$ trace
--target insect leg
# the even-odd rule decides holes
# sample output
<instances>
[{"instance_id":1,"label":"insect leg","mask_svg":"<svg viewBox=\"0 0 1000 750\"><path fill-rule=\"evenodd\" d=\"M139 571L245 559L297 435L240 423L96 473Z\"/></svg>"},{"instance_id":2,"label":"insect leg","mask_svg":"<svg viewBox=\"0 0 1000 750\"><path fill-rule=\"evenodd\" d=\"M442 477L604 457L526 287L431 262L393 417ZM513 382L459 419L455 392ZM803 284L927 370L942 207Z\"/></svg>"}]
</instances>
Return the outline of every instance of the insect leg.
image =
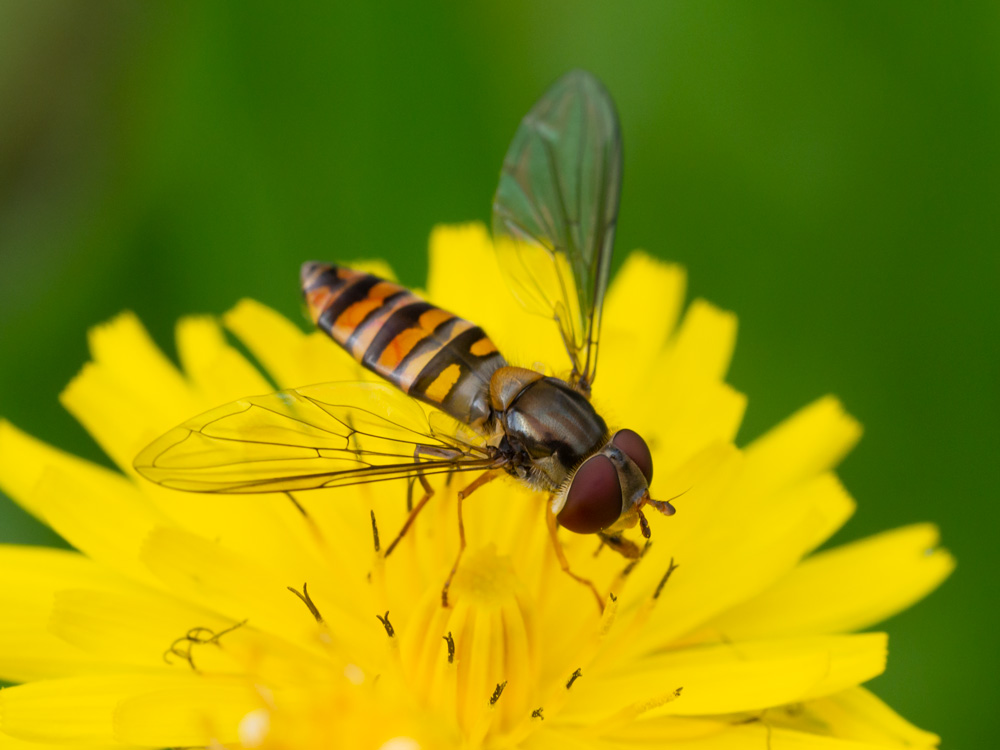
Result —
<instances>
[{"instance_id":1,"label":"insect leg","mask_svg":"<svg viewBox=\"0 0 1000 750\"><path fill-rule=\"evenodd\" d=\"M475 490L500 476L502 472L495 470L487 470L467 486L459 491L458 495L462 500L472 494Z\"/></svg>"},{"instance_id":2,"label":"insect leg","mask_svg":"<svg viewBox=\"0 0 1000 750\"><path fill-rule=\"evenodd\" d=\"M459 550L454 563L442 589L442 607L448 607L448 592L466 547L463 512L463 502L473 492L480 487L491 481L500 475L500 471L490 469L482 474L466 487L457 493L458 522L459 532Z\"/></svg>"},{"instance_id":3,"label":"insect leg","mask_svg":"<svg viewBox=\"0 0 1000 750\"><path fill-rule=\"evenodd\" d=\"M619 535L612 535L601 532L596 532L602 541L602 544L607 546L628 559L637 559L640 555L640 549L635 543Z\"/></svg>"},{"instance_id":4,"label":"insect leg","mask_svg":"<svg viewBox=\"0 0 1000 750\"><path fill-rule=\"evenodd\" d=\"M465 498L465 491L460 491L457 496L458 519L459 535L459 550L454 563L444 584L441 595L442 606L446 608L449 606L448 599L448 593L449 589L466 547L466 542L464 529L463 508L463 502Z\"/></svg>"},{"instance_id":5,"label":"insect leg","mask_svg":"<svg viewBox=\"0 0 1000 750\"><path fill-rule=\"evenodd\" d=\"M407 485L406 508L408 513L412 512L413 508L413 490L415 483L415 478L412 477L407 480Z\"/></svg>"},{"instance_id":6,"label":"insect leg","mask_svg":"<svg viewBox=\"0 0 1000 750\"><path fill-rule=\"evenodd\" d=\"M417 516L434 494L434 491L422 473L417 475L422 486L424 493L418 502L414 505L402 527L394 540L386 550L385 557L389 556L413 523Z\"/></svg>"},{"instance_id":7,"label":"insect leg","mask_svg":"<svg viewBox=\"0 0 1000 750\"><path fill-rule=\"evenodd\" d=\"M596 586L591 580L578 575L572 572L570 565L558 537L558 529L556 521L556 516L551 507L551 503L546 503L546 519L550 537L558 560L563 571L576 581L590 588L596 598L600 611L603 612L604 608L604 601Z\"/></svg>"}]
</instances>

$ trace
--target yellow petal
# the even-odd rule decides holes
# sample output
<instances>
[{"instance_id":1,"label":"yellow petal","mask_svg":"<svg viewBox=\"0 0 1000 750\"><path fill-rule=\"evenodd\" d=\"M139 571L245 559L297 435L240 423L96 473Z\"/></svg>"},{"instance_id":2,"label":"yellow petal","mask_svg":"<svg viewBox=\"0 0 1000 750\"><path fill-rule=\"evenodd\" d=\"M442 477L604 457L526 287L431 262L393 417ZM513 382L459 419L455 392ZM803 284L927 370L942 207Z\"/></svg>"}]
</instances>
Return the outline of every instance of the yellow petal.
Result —
<instances>
[{"instance_id":1,"label":"yellow petal","mask_svg":"<svg viewBox=\"0 0 1000 750\"><path fill-rule=\"evenodd\" d=\"M745 409L746 398L721 382L727 368L735 344L736 320L734 315L697 300L689 309L675 335L651 367L644 368L643 376L635 387L606 391L600 390L615 383L598 383L598 390L603 396L594 399L613 423L629 427L644 435L655 455L657 469L673 470L712 442L733 440L738 429Z\"/></svg>"},{"instance_id":2,"label":"yellow petal","mask_svg":"<svg viewBox=\"0 0 1000 750\"><path fill-rule=\"evenodd\" d=\"M143 543L142 558L154 573L176 592L186 592L194 600L237 621L249 618L256 624L280 632L302 632L307 622L300 604L286 589L293 583L277 580L259 563L238 556L214 543L184 531L160 528Z\"/></svg>"},{"instance_id":3,"label":"yellow petal","mask_svg":"<svg viewBox=\"0 0 1000 750\"><path fill-rule=\"evenodd\" d=\"M244 299L235 308L224 315L224 325L241 340L280 388L299 387L316 383L364 379L363 370L335 343L324 334L317 332L307 335L290 321L271 309L253 300Z\"/></svg>"},{"instance_id":4,"label":"yellow petal","mask_svg":"<svg viewBox=\"0 0 1000 750\"><path fill-rule=\"evenodd\" d=\"M600 747L657 747L682 748L689 750L707 750L757 748L796 748L800 750L884 750L898 745L878 738L867 739L840 734L840 726L827 724L809 714L811 707L828 699L802 704L793 704L755 713L718 717L714 719L664 716L649 718L644 716L600 735L608 744ZM796 729L793 717L809 716L808 729ZM914 747L930 750L930 746L915 743ZM847 694L855 691L864 692L863 688L855 688L839 695Z\"/></svg>"},{"instance_id":5,"label":"yellow petal","mask_svg":"<svg viewBox=\"0 0 1000 750\"><path fill-rule=\"evenodd\" d=\"M38 547L0 546L0 589L3 593L3 616L0 620L0 678L17 682L66 675L109 672L119 667L119 662L89 653L75 645L66 642L50 631L49 622L56 592L66 587L81 586L108 590L119 587L118 579L77 553Z\"/></svg>"},{"instance_id":6,"label":"yellow petal","mask_svg":"<svg viewBox=\"0 0 1000 750\"><path fill-rule=\"evenodd\" d=\"M940 739L937 735L920 729L907 721L865 688L857 687L802 705L801 715L789 718L788 723L792 725L798 720L805 727L818 725L826 728L836 736L863 742L869 742L887 748L913 748L930 750L938 746Z\"/></svg>"},{"instance_id":7,"label":"yellow petal","mask_svg":"<svg viewBox=\"0 0 1000 750\"><path fill-rule=\"evenodd\" d=\"M431 233L427 293L427 297L433 303L482 327L498 347L509 363L531 367L537 362L548 366L557 372L568 369L569 365L555 321L527 312L509 291L501 274L490 237L482 224L474 223L458 226L437 226Z\"/></svg>"},{"instance_id":8,"label":"yellow petal","mask_svg":"<svg viewBox=\"0 0 1000 750\"><path fill-rule=\"evenodd\" d=\"M680 266L663 263L642 252L630 253L609 287L604 307L599 347L598 386L604 394L630 393L643 375L649 372L651 363L664 347L677 322L684 299L685 273Z\"/></svg>"},{"instance_id":9,"label":"yellow petal","mask_svg":"<svg viewBox=\"0 0 1000 750\"><path fill-rule=\"evenodd\" d=\"M276 635L309 651L321 654L316 623L300 600L288 590L289 585L301 590L302 581L311 582L310 593L326 620L326 628L334 641L353 643L361 659L370 654L370 643L384 643L384 632L374 616L382 613L372 602L364 571L347 569L335 586L321 584L330 580L330 572L310 578L303 571L289 572L272 556L250 557L234 552L217 543L180 530L160 528L146 540L141 557L162 583L178 594L233 622L248 620L250 627ZM356 574L361 582L351 580Z\"/></svg>"},{"instance_id":10,"label":"yellow petal","mask_svg":"<svg viewBox=\"0 0 1000 750\"><path fill-rule=\"evenodd\" d=\"M667 375L667 383L679 385L690 382L722 380L728 370L736 340L737 320L735 314L720 309L701 299L695 299L688 308L681 326L657 367L663 373Z\"/></svg>"},{"instance_id":11,"label":"yellow petal","mask_svg":"<svg viewBox=\"0 0 1000 750\"><path fill-rule=\"evenodd\" d=\"M94 361L87 364L60 395L61 402L84 426L113 461L127 473L131 473L131 459L148 440L150 435L162 433L202 407L179 372L165 357L132 314L126 313L91 331L91 349Z\"/></svg>"},{"instance_id":12,"label":"yellow petal","mask_svg":"<svg viewBox=\"0 0 1000 750\"><path fill-rule=\"evenodd\" d=\"M836 466L861 436L861 425L844 411L838 399L827 395L806 407L755 441L747 448L748 470L754 485L762 491L774 491Z\"/></svg>"},{"instance_id":13,"label":"yellow petal","mask_svg":"<svg viewBox=\"0 0 1000 750\"><path fill-rule=\"evenodd\" d=\"M28 435L7 421L0 419L0 489L17 503L40 519L46 520L42 509L37 507L35 489L49 467L54 467L91 485L113 492L127 484L125 479L113 472L55 448Z\"/></svg>"},{"instance_id":14,"label":"yellow petal","mask_svg":"<svg viewBox=\"0 0 1000 750\"><path fill-rule=\"evenodd\" d=\"M578 732L540 727L529 735L519 747L525 750L551 750L555 748L562 750L608 750L610 746L605 740L595 737L582 737ZM535 719L540 723L545 719Z\"/></svg>"},{"instance_id":15,"label":"yellow petal","mask_svg":"<svg viewBox=\"0 0 1000 750\"><path fill-rule=\"evenodd\" d=\"M69 588L55 592L49 628L56 636L90 654L121 664L128 664L146 669L169 670L171 665L185 661L178 655L164 656L175 642L194 628L219 632L231 626L231 622L166 596L142 591L104 591L82 588ZM200 647L190 650L199 666L203 666ZM214 647L205 651L220 650ZM185 648L190 644L179 643Z\"/></svg>"},{"instance_id":16,"label":"yellow petal","mask_svg":"<svg viewBox=\"0 0 1000 750\"><path fill-rule=\"evenodd\" d=\"M63 743L47 743L27 741L14 738L4 734L0 733L0 750L66 750L67 745ZM118 744L73 744L74 750L131 750L129 749L140 750L134 746L129 746Z\"/></svg>"},{"instance_id":17,"label":"yellow petal","mask_svg":"<svg viewBox=\"0 0 1000 750\"><path fill-rule=\"evenodd\" d=\"M938 530L930 524L920 524L891 531L820 553L802 563L770 590L721 616L707 627L730 638L737 639L851 631L871 626L912 605L938 586L954 570L955 561L948 551L938 548Z\"/></svg>"},{"instance_id":18,"label":"yellow petal","mask_svg":"<svg viewBox=\"0 0 1000 750\"><path fill-rule=\"evenodd\" d=\"M504 283L500 274L491 240L485 227L480 222L454 226L443 225L435 226L430 234L427 288L427 296L434 303L462 317L473 320L473 316L480 316L476 322L493 335L500 333L485 326L503 318L498 311L489 309L493 305L483 305L484 289L494 294L498 291L503 294L501 308L515 301L502 288ZM470 278L470 269L476 269L476 278Z\"/></svg>"},{"instance_id":19,"label":"yellow petal","mask_svg":"<svg viewBox=\"0 0 1000 750\"><path fill-rule=\"evenodd\" d=\"M125 577L149 583L155 580L139 562L139 552L144 539L156 526L169 525L169 521L129 482L118 476L101 478L105 481L87 482L57 469L49 469L36 488L33 502L42 510L50 526L59 533L76 548L93 559L118 571Z\"/></svg>"},{"instance_id":20,"label":"yellow petal","mask_svg":"<svg viewBox=\"0 0 1000 750\"><path fill-rule=\"evenodd\" d=\"M215 319L205 316L183 318L177 325L176 333L178 354L186 375L204 403L214 407L249 395L267 393L273 389L266 379L238 352L226 342L223 333Z\"/></svg>"},{"instance_id":21,"label":"yellow petal","mask_svg":"<svg viewBox=\"0 0 1000 750\"><path fill-rule=\"evenodd\" d=\"M177 674L148 675L136 674L82 677L40 681L0 690L0 730L18 739L45 742L102 743L114 744L118 738L115 725L115 711L121 701L132 696L170 688L193 689L203 678L189 672Z\"/></svg>"},{"instance_id":22,"label":"yellow petal","mask_svg":"<svg viewBox=\"0 0 1000 750\"><path fill-rule=\"evenodd\" d=\"M611 403L605 411L610 424L626 426L636 431L645 438L653 455L656 476L675 470L710 445L721 442L730 443L735 437L746 409L746 397L725 384L716 383L688 390L689 398L678 400L674 395L666 396L658 380L647 380L635 393L622 398L619 403ZM654 479L653 495L664 495L658 486L658 479Z\"/></svg>"},{"instance_id":23,"label":"yellow petal","mask_svg":"<svg viewBox=\"0 0 1000 750\"><path fill-rule=\"evenodd\" d=\"M611 716L622 707L631 703L648 703L681 689L680 696L653 709L651 715L704 715L753 711L828 695L857 685L881 673L885 664L886 637L878 633L872 634L737 643L683 650L647 656L639 662L625 662L612 671L603 669L587 678L586 672L573 686L570 701L558 720L570 722L586 716L591 723L601 716Z\"/></svg>"},{"instance_id":24,"label":"yellow petal","mask_svg":"<svg viewBox=\"0 0 1000 750\"><path fill-rule=\"evenodd\" d=\"M280 387L305 385L305 381L300 380L301 367L299 357L306 335L290 321L269 308L254 300L244 299L223 316L224 325L243 342Z\"/></svg>"},{"instance_id":25,"label":"yellow petal","mask_svg":"<svg viewBox=\"0 0 1000 750\"><path fill-rule=\"evenodd\" d=\"M235 743L239 740L241 722L251 713L266 707L267 693L261 694L250 682L217 678L188 679L179 685L166 685L158 689L145 691L122 700L115 710L114 719L117 736L123 742L155 747L217 746L221 744Z\"/></svg>"},{"instance_id":26,"label":"yellow petal","mask_svg":"<svg viewBox=\"0 0 1000 750\"><path fill-rule=\"evenodd\" d=\"M688 740L669 739L669 748L680 750L745 750L749 748L772 748L786 750L886 750L884 744L864 742L785 729L775 725L772 719L773 711L757 717L734 718L730 724L719 731L708 735ZM632 747L626 744L619 745L611 744L603 747ZM632 737L631 733L621 733L626 737ZM613 742L617 736L608 740Z\"/></svg>"},{"instance_id":27,"label":"yellow petal","mask_svg":"<svg viewBox=\"0 0 1000 750\"><path fill-rule=\"evenodd\" d=\"M679 568L673 573L658 599L647 598L642 606L650 607L649 623L640 633L630 634L623 628L621 636L625 653L641 653L643 649L662 647L698 627L709 618L758 594L790 571L804 556L832 534L851 514L854 504L831 475L823 475L812 482L772 498L758 509L729 507L725 524L702 524L699 532L675 537L669 530L674 519L658 519L652 533L657 541L630 577L623 601L634 601L632 591L650 592L656 589L672 558ZM734 539L734 526L742 530Z\"/></svg>"},{"instance_id":28,"label":"yellow petal","mask_svg":"<svg viewBox=\"0 0 1000 750\"><path fill-rule=\"evenodd\" d=\"M129 664L144 671L157 670L174 673L196 671L207 674L241 674L252 664L255 678L273 684L304 684L323 679L332 667L306 649L263 632L248 621L236 622L170 597L142 591L100 591L89 588L57 591L49 628L55 635L89 653L117 664Z\"/></svg>"},{"instance_id":29,"label":"yellow petal","mask_svg":"<svg viewBox=\"0 0 1000 750\"><path fill-rule=\"evenodd\" d=\"M182 403L191 398L188 386L176 368L153 341L136 316L130 312L125 312L106 323L93 328L88 332L92 360L127 392L138 400L150 400L163 405L164 410L170 411L173 404Z\"/></svg>"}]
</instances>

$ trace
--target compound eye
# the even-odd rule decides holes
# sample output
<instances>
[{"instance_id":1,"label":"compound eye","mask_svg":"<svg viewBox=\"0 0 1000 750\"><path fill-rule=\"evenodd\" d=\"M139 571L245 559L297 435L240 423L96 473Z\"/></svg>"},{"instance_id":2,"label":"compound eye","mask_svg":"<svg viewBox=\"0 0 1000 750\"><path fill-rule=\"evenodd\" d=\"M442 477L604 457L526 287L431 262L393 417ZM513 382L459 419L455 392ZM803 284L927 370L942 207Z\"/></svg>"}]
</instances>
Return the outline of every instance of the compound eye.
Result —
<instances>
[{"instance_id":1,"label":"compound eye","mask_svg":"<svg viewBox=\"0 0 1000 750\"><path fill-rule=\"evenodd\" d=\"M613 444L628 456L635 463L646 478L647 484L652 482L653 468L651 454L645 441L635 432L629 429L622 429L617 432L612 440Z\"/></svg>"},{"instance_id":2,"label":"compound eye","mask_svg":"<svg viewBox=\"0 0 1000 750\"><path fill-rule=\"evenodd\" d=\"M622 508L622 494L617 472L613 463L606 455L598 454L586 460L574 474L568 491L565 505L557 517L560 525L576 533L594 533L612 524L619 518Z\"/></svg>"}]
</instances>

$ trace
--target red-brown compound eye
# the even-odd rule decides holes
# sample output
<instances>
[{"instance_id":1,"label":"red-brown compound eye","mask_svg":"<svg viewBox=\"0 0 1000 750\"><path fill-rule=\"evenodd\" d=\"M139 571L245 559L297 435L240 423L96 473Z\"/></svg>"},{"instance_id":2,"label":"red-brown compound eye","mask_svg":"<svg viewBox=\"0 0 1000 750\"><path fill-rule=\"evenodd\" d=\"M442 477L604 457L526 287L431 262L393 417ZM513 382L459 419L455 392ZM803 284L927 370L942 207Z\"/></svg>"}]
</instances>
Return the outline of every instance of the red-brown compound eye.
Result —
<instances>
[{"instance_id":1,"label":"red-brown compound eye","mask_svg":"<svg viewBox=\"0 0 1000 750\"><path fill-rule=\"evenodd\" d=\"M569 530L581 534L594 533L614 523L622 512L622 494L617 472L613 463L606 455L599 454L591 457L582 464L573 477L568 491L565 505L557 517L560 524Z\"/></svg>"},{"instance_id":2,"label":"red-brown compound eye","mask_svg":"<svg viewBox=\"0 0 1000 750\"><path fill-rule=\"evenodd\" d=\"M613 445L626 454L638 467L645 477L649 484L652 480L653 470L651 454L645 441L635 432L629 429L622 429L617 432L612 441Z\"/></svg>"}]
</instances>

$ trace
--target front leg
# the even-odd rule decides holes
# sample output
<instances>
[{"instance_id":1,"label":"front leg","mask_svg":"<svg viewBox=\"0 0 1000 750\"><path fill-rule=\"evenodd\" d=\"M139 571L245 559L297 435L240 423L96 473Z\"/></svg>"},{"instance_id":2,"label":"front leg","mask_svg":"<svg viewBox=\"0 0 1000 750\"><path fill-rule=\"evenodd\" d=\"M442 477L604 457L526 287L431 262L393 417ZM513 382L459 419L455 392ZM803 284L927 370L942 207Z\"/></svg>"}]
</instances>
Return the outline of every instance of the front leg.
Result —
<instances>
[{"instance_id":1,"label":"front leg","mask_svg":"<svg viewBox=\"0 0 1000 750\"><path fill-rule=\"evenodd\" d=\"M602 545L607 546L620 554L625 558L634 560L640 557L641 551L638 545L619 534L609 534L602 532L597 533L602 542Z\"/></svg>"},{"instance_id":2,"label":"front leg","mask_svg":"<svg viewBox=\"0 0 1000 750\"><path fill-rule=\"evenodd\" d=\"M473 492L480 487L500 476L500 471L492 469L485 472L463 489L457 493L458 528L459 532L459 549L454 563L444 584L441 594L442 607L449 608L449 600L448 595L450 587L458 568L466 547L466 542L463 511L463 502Z\"/></svg>"},{"instance_id":3,"label":"front leg","mask_svg":"<svg viewBox=\"0 0 1000 750\"><path fill-rule=\"evenodd\" d=\"M588 587L593 593L598 604L599 609L603 614L604 608L604 600L596 586L591 580L578 575L571 570L570 565L558 537L558 528L556 516L552 509L551 500L546 505L546 520L549 533L557 558L562 569L565 573L578 582Z\"/></svg>"}]
</instances>

